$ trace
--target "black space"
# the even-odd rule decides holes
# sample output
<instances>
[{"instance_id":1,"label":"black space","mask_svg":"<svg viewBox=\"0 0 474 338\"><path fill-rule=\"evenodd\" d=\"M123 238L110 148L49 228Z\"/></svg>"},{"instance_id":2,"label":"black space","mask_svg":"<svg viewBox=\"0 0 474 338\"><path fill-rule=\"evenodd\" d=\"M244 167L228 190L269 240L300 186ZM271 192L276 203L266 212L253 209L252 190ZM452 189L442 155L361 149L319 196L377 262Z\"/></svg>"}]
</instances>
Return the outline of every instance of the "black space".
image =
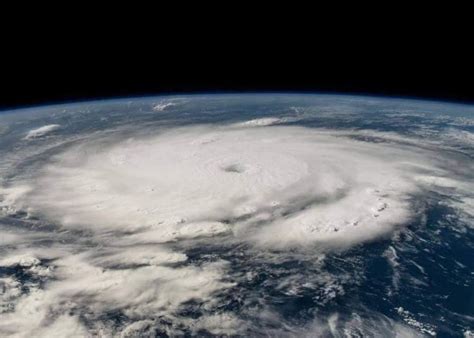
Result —
<instances>
[{"instance_id":1,"label":"black space","mask_svg":"<svg viewBox=\"0 0 474 338\"><path fill-rule=\"evenodd\" d=\"M367 40L365 36L353 35L321 39L321 34L302 38L292 34L280 35L270 32L247 39L237 33L232 36L223 36L210 40L205 36L188 34L183 38L158 36L154 39L140 39L136 36L100 36L91 41L67 36L68 41L50 42L39 36L33 43L20 41L19 46L5 48L1 57L0 96L0 109L5 109L44 104L106 98L155 95L162 94L216 92L320 92L366 94L411 97L474 103L474 69L471 61L472 54L466 41L455 41L448 37L448 44L441 44L438 35L429 39L423 36L413 37L408 43L390 40L383 36Z\"/></svg>"}]
</instances>

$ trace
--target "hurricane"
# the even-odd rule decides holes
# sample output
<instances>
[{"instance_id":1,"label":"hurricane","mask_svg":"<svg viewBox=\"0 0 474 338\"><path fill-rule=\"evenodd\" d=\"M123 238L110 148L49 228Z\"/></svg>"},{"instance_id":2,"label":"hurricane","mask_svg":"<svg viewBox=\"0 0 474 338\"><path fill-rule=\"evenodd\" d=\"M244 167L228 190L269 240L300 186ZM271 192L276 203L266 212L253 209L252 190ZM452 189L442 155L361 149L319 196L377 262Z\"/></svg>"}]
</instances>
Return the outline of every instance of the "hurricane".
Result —
<instances>
[{"instance_id":1,"label":"hurricane","mask_svg":"<svg viewBox=\"0 0 474 338\"><path fill-rule=\"evenodd\" d=\"M472 107L418 101L343 96L262 94L191 96L121 100L44 107L0 115L0 335L5 336L223 336L411 336L472 334L473 303L471 261L474 238L474 123ZM438 275L446 275L445 284L460 282L459 293L446 291Z\"/></svg>"}]
</instances>

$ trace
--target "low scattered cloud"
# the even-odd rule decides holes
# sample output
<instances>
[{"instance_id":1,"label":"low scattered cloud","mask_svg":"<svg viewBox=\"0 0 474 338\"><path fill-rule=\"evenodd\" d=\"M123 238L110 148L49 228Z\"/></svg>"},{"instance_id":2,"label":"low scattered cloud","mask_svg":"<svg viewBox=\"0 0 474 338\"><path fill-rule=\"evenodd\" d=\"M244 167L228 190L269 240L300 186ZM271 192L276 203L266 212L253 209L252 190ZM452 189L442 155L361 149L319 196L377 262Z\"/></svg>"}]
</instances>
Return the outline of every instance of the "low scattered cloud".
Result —
<instances>
[{"instance_id":1,"label":"low scattered cloud","mask_svg":"<svg viewBox=\"0 0 474 338\"><path fill-rule=\"evenodd\" d=\"M51 125L47 125L37 128L33 129L28 132L24 138L25 140L29 140L43 137L60 128L61 126L58 124L49 124Z\"/></svg>"},{"instance_id":2,"label":"low scattered cloud","mask_svg":"<svg viewBox=\"0 0 474 338\"><path fill-rule=\"evenodd\" d=\"M168 108L176 105L176 103L172 102L162 102L155 104L152 109L154 110L152 111L160 112L166 110Z\"/></svg>"}]
</instances>

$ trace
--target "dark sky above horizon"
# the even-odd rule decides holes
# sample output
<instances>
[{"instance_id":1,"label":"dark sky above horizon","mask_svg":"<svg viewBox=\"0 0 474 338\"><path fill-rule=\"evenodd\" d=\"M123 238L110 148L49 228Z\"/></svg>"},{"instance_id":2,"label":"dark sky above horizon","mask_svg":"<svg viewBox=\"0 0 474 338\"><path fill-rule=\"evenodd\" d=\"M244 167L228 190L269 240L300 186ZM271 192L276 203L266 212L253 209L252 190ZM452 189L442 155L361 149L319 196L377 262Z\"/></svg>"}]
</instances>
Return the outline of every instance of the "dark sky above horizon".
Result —
<instances>
[{"instance_id":1,"label":"dark sky above horizon","mask_svg":"<svg viewBox=\"0 0 474 338\"><path fill-rule=\"evenodd\" d=\"M194 45L182 45L176 44L149 50L139 46L102 44L99 48L81 48L71 45L67 48L50 48L41 43L12 54L6 53L2 57L1 72L0 109L93 99L176 93L222 92L255 92L264 91L349 93L413 97L474 103L474 70L469 55L449 49L433 48L397 48L389 44L369 49L364 45L338 45L330 47L298 49L296 46L263 45L245 49L233 44L202 46L198 40Z\"/></svg>"}]
</instances>

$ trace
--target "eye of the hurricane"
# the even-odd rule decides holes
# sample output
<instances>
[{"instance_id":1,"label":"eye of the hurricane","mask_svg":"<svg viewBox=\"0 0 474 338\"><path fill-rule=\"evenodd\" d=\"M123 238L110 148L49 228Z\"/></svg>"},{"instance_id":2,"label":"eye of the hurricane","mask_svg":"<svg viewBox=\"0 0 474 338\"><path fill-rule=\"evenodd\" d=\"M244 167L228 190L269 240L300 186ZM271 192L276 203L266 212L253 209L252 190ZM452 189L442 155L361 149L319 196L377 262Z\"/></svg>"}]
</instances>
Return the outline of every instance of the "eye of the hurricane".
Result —
<instances>
[{"instance_id":1,"label":"eye of the hurricane","mask_svg":"<svg viewBox=\"0 0 474 338\"><path fill-rule=\"evenodd\" d=\"M244 173L246 170L245 166L241 164L237 163L233 164L232 164L222 167L222 169L224 172L233 173L238 173L236 174Z\"/></svg>"}]
</instances>

